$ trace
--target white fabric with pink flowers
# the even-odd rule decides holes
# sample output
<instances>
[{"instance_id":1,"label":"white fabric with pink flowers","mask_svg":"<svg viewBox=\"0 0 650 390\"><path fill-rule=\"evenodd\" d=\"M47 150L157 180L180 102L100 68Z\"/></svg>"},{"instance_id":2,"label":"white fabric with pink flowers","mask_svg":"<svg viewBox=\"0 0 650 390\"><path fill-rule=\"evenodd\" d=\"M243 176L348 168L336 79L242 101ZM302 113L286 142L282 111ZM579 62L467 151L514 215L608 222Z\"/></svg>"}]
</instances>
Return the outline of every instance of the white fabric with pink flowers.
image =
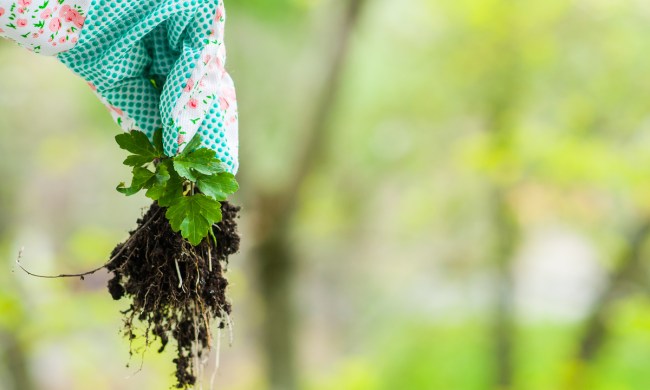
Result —
<instances>
[{"instance_id":1,"label":"white fabric with pink flowers","mask_svg":"<svg viewBox=\"0 0 650 390\"><path fill-rule=\"evenodd\" d=\"M238 112L235 87L232 79L225 69L226 57L226 49L224 40L226 11L223 2L220 2L214 17L213 27L209 36L208 41L194 70L184 89L182 94L171 114L174 123L181 129L178 140L180 151L196 133L203 124L195 118L205 118L217 99L220 113L223 114L222 121L224 126L221 130L225 132L225 138L228 148L234 159L233 171L236 172L238 168ZM220 146L214 144L214 149Z\"/></svg>"},{"instance_id":2,"label":"white fabric with pink flowers","mask_svg":"<svg viewBox=\"0 0 650 390\"><path fill-rule=\"evenodd\" d=\"M86 12L91 0L0 0L0 36L8 37L32 51L45 55L54 55L70 49L77 43L85 18Z\"/></svg>"}]
</instances>

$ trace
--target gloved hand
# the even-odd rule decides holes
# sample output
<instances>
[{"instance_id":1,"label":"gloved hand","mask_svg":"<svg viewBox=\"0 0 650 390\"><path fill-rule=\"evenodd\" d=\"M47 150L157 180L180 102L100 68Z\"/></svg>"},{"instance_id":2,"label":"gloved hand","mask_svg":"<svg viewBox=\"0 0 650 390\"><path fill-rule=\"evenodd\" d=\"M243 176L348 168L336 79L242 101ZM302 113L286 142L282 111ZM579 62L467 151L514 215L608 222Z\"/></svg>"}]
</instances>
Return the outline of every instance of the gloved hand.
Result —
<instances>
[{"instance_id":1,"label":"gloved hand","mask_svg":"<svg viewBox=\"0 0 650 390\"><path fill-rule=\"evenodd\" d=\"M233 82L224 67L226 59L224 40L225 8L221 0L0 0L0 34L37 53L54 56L87 81L110 111L117 123L125 130L141 130L151 138L155 129L162 127L165 151L168 156L175 156L198 131L202 135L203 146L213 149L232 174L236 173L238 166L238 122L236 96Z\"/></svg>"}]
</instances>

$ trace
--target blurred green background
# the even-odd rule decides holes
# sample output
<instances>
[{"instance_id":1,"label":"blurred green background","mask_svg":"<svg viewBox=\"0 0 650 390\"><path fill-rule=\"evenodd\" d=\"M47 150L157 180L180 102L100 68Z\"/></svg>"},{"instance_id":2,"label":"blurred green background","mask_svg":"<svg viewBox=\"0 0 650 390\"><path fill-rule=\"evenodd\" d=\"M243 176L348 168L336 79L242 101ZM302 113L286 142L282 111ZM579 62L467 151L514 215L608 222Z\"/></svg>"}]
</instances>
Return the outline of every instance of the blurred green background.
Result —
<instances>
[{"instance_id":1,"label":"blurred green background","mask_svg":"<svg viewBox=\"0 0 650 390\"><path fill-rule=\"evenodd\" d=\"M228 2L228 67L238 87L241 147L240 190L242 250L231 258L229 273L234 326L233 344L224 333L216 388L238 390L454 390L487 389L557 390L650 389L650 129L650 2L639 0L403 0L241 0ZM128 356L128 342L118 333L125 302L113 302L105 289L106 273L79 280L46 280L29 277L14 265L20 248L24 247L22 263L36 273L78 272L101 265L149 203L143 195L126 198L113 189L130 175L112 138L119 130L85 84L53 59L36 56L3 41L0 49L0 390L165 389L173 385L171 353Z\"/></svg>"}]
</instances>

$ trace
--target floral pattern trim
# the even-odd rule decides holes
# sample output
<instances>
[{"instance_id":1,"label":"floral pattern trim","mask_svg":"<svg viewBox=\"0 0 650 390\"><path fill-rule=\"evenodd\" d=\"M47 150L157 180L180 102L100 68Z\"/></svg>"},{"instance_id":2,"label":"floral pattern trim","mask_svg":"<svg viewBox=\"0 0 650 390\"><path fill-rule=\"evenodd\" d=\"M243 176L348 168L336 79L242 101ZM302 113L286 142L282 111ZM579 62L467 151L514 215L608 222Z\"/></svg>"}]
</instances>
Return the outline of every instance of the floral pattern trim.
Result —
<instances>
[{"instance_id":1,"label":"floral pattern trim","mask_svg":"<svg viewBox=\"0 0 650 390\"><path fill-rule=\"evenodd\" d=\"M85 19L90 0L0 0L0 37L7 37L22 46L34 52L51 56L72 49L78 41Z\"/></svg>"},{"instance_id":2,"label":"floral pattern trim","mask_svg":"<svg viewBox=\"0 0 650 390\"><path fill-rule=\"evenodd\" d=\"M234 84L230 76L225 69L226 57L226 51L224 39L226 14L224 4L220 0L213 22L213 28L210 32L207 43L195 68L190 79L188 79L172 115L175 125L180 129L177 142L181 151L187 143L199 129L210 112L214 107L218 107L218 117L223 125L224 138L227 144L229 155L234 161L233 171L237 172L238 162L238 117L236 95ZM216 145L218 155L221 149Z\"/></svg>"}]
</instances>

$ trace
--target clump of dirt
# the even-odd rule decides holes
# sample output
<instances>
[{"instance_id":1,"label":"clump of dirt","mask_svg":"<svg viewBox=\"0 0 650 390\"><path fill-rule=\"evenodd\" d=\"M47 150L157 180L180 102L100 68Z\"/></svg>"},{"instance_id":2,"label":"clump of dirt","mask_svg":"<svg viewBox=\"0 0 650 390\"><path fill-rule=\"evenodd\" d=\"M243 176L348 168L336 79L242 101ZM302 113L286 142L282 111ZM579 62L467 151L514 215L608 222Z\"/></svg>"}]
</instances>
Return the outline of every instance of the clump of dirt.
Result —
<instances>
[{"instance_id":1,"label":"clump of dirt","mask_svg":"<svg viewBox=\"0 0 650 390\"><path fill-rule=\"evenodd\" d=\"M154 203L138 222L138 226L126 241L116 246L111 255L112 261L105 267L115 275L108 283L108 289L115 301L126 297L132 301L130 306L124 313L124 334L130 341L142 335L148 346L156 340L161 342L160 352L164 351L171 339L176 341L176 355L175 359L177 387L187 389L196 383L200 361L205 358L213 343L210 330L211 321L215 321L221 329L226 326L232 308L225 295L228 282L224 275L228 260L228 256L238 251L240 241L236 224L239 208L223 201L222 206L223 220L212 227L218 245L208 238L195 248L178 233L173 232L165 215L166 210ZM136 321L141 324L139 334Z\"/></svg>"}]
</instances>

